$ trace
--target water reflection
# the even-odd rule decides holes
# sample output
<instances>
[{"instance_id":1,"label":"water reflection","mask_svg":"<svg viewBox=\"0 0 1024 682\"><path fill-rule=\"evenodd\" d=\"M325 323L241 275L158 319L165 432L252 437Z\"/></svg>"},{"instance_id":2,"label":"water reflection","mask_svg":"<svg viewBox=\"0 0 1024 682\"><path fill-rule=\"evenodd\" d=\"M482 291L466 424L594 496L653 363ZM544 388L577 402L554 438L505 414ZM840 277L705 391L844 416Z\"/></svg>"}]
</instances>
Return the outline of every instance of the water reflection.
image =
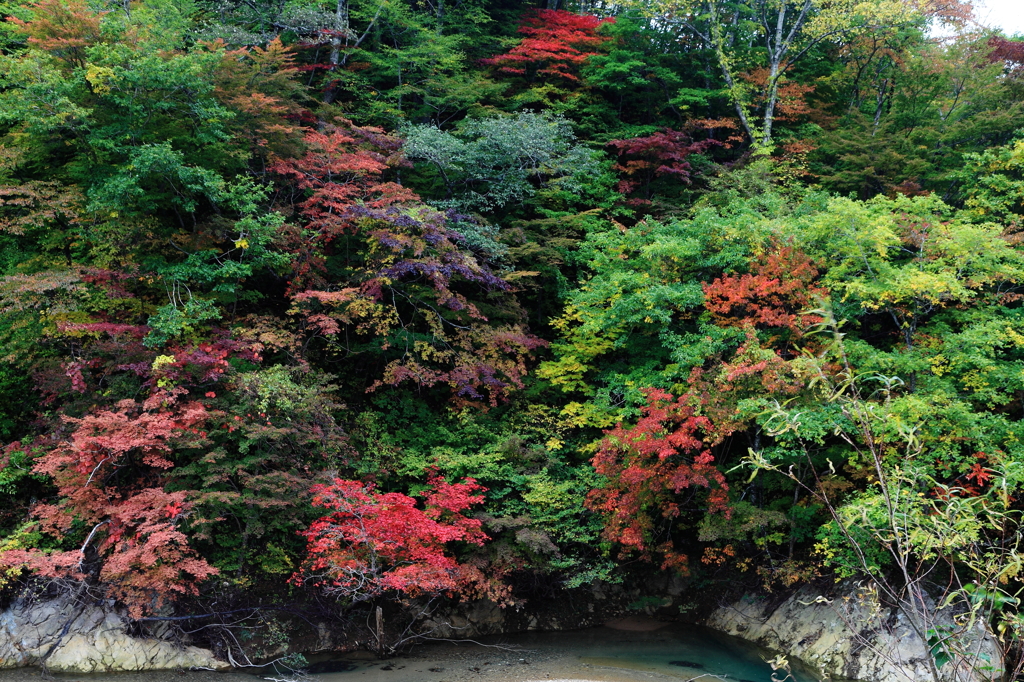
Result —
<instances>
[{"instance_id":1,"label":"water reflection","mask_svg":"<svg viewBox=\"0 0 1024 682\"><path fill-rule=\"evenodd\" d=\"M773 670L767 661L777 654L739 639L699 626L671 624L648 631L621 630L605 627L565 632L534 632L480 639L480 643L504 647L492 649L471 645L437 645L420 647L409 656L391 659L386 662L348 661L356 666L346 671L319 675L326 682L452 682L483 677L496 682L518 682L561 679L635 682L665 679L741 682L771 682ZM819 677L793 660L790 682L818 682ZM778 679L786 677L786 672L777 672Z\"/></svg>"},{"instance_id":2,"label":"water reflection","mask_svg":"<svg viewBox=\"0 0 1024 682\"><path fill-rule=\"evenodd\" d=\"M563 647L575 653L582 664L657 673L669 677L691 679L699 675L716 676L729 680L745 680L749 682L771 682L772 669L766 660L774 657L774 653L739 639L705 628L689 625L670 625L652 632L623 631L605 627L573 632L553 633L532 637L540 647L545 642L550 646ZM817 677L794 662L792 682L816 682Z\"/></svg>"}]
</instances>

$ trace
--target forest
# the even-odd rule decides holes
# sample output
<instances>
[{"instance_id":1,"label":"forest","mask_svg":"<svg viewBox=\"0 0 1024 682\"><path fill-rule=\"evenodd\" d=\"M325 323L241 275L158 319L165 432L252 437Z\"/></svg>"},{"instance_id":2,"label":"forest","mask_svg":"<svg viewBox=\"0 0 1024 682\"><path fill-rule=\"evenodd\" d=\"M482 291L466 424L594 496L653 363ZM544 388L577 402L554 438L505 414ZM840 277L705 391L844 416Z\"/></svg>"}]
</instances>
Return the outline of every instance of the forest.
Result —
<instances>
[{"instance_id":1,"label":"forest","mask_svg":"<svg viewBox=\"0 0 1024 682\"><path fill-rule=\"evenodd\" d=\"M249 623L271 623L273 605L346 614L397 599L490 599L512 608L544 589L620 581L633 570L673 571L704 587L726 579L777 591L812 580L868 579L914 615L939 591L967 629L983 622L1012 644L1024 633L1024 546L1024 41L978 26L968 1L933 0L546 0L181 0L2 0L0 55L0 596L31 588L113 600L132 618L249 609ZM938 668L960 655L957 630L931 628L920 618Z\"/></svg>"}]
</instances>

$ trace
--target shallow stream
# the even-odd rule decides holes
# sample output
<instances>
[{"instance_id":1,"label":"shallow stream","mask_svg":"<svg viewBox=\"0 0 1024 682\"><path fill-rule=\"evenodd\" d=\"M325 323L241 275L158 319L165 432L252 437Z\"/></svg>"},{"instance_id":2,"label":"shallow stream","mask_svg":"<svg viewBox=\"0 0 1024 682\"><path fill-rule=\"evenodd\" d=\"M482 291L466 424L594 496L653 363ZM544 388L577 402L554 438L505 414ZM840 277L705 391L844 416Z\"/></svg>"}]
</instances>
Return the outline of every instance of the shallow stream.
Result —
<instances>
[{"instance_id":1,"label":"shallow stream","mask_svg":"<svg viewBox=\"0 0 1024 682\"><path fill-rule=\"evenodd\" d=\"M324 682L463 682L470 680L497 682L517 682L555 680L591 680L605 682L625 682L687 680L742 682L771 682L773 668L766 662L777 654L734 637L694 625L664 624L632 617L609 626L566 632L534 632L478 639L479 644L440 644L421 647L408 656L385 661L333 660L313 665ZM819 678L793 661L790 682L817 682ZM781 671L775 674L781 681L787 674ZM346 665L347 671L332 666Z\"/></svg>"},{"instance_id":2,"label":"shallow stream","mask_svg":"<svg viewBox=\"0 0 1024 682\"><path fill-rule=\"evenodd\" d=\"M420 645L407 654L382 660L366 653L348 655L311 657L310 682L549 682L560 680L604 682L662 682L687 681L772 682L772 667L766 662L777 654L738 639L699 626L662 623L633 616L602 627L566 632L533 632L482 638L474 642L437 642ZM89 675L58 674L53 677L64 682L257 682L256 671L252 674L191 671ZM37 682L42 678L37 670L26 669L0 672L0 682ZM794 661L788 682L818 682L819 678ZM779 681L786 678L786 672L776 672ZM265 671L261 677L281 677Z\"/></svg>"}]
</instances>

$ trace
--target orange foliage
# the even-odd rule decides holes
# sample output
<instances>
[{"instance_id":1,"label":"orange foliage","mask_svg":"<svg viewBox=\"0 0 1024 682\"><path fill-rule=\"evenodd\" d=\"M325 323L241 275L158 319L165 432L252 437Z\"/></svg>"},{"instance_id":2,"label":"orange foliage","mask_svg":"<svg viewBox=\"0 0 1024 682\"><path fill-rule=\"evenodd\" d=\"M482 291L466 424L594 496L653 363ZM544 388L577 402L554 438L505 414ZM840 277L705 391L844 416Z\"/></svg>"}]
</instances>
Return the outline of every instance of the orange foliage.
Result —
<instances>
[{"instance_id":1,"label":"orange foliage","mask_svg":"<svg viewBox=\"0 0 1024 682\"><path fill-rule=\"evenodd\" d=\"M175 393L158 392L143 403L123 399L114 410L98 410L80 419L65 417L66 422L76 427L71 436L37 459L33 471L51 476L59 492L59 503L37 505L32 512L43 530L57 537L66 536L77 523L91 529L81 549L48 553L41 550L16 550L0 553L0 565L23 566L43 576L82 579L95 570L108 595L125 603L133 617L140 617L148 610L160 607L173 594L195 594L197 583L217 573L216 569L195 555L179 525L192 507L185 492L168 493L151 484L161 482L161 473L174 466L170 458L175 442L194 434L208 416L204 406L196 401L176 405ZM145 487L124 489L114 485L119 474L142 473L138 479Z\"/></svg>"},{"instance_id":2,"label":"orange foliage","mask_svg":"<svg viewBox=\"0 0 1024 682\"><path fill-rule=\"evenodd\" d=\"M705 306L721 326L746 326L789 329L796 336L801 336L806 328L821 321L821 317L804 312L818 300L828 295L826 290L813 284L818 275L818 270L806 255L790 247L783 247L768 256L765 263L756 263L749 274L723 276L704 286Z\"/></svg>"},{"instance_id":3,"label":"orange foliage","mask_svg":"<svg viewBox=\"0 0 1024 682\"><path fill-rule=\"evenodd\" d=\"M775 120L782 122L794 122L813 113L807 101L807 96L814 91L814 87L783 79L778 88L778 97L775 107ZM767 86L769 72L767 68L761 67L740 75L742 79L751 84L759 87L762 91L762 106L764 91Z\"/></svg>"},{"instance_id":4,"label":"orange foliage","mask_svg":"<svg viewBox=\"0 0 1024 682\"><path fill-rule=\"evenodd\" d=\"M276 37L264 48L257 47L225 50L219 67L214 75L214 96L236 113L229 125L249 140L251 153L258 154L266 150L272 156L298 156L302 130L289 119L301 118L302 110L292 99L302 88L291 79L297 72L294 54ZM218 41L207 45L209 49L216 51L224 48L224 43Z\"/></svg>"},{"instance_id":5,"label":"orange foliage","mask_svg":"<svg viewBox=\"0 0 1024 682\"><path fill-rule=\"evenodd\" d=\"M71 65L84 69L86 62L85 48L101 41L100 26L101 17L107 12L94 12L84 0L38 0L24 7L32 12L33 18L28 20L10 17L9 21L18 27L27 37L29 43Z\"/></svg>"}]
</instances>

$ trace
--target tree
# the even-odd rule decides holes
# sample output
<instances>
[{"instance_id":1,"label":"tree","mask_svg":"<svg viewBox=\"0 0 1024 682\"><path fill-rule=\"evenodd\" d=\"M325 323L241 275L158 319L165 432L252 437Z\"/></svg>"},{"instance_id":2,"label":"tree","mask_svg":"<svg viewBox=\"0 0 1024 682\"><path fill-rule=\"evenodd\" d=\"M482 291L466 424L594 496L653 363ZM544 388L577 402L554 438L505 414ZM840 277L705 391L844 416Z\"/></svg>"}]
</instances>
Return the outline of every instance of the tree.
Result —
<instances>
[{"instance_id":1,"label":"tree","mask_svg":"<svg viewBox=\"0 0 1024 682\"><path fill-rule=\"evenodd\" d=\"M879 27L909 22L918 18L913 5L895 0L874 0L865 3L854 0L748 0L736 3L729 0L668 0L646 8L665 22L682 24L689 33L713 54L740 123L756 147L771 149L780 92L787 74L795 64L823 43L850 39L861 32L875 30ZM750 88L741 76L744 71L759 67L765 69L762 98L763 102L759 120L755 121ZM756 40L759 54L749 49Z\"/></svg>"},{"instance_id":2,"label":"tree","mask_svg":"<svg viewBox=\"0 0 1024 682\"><path fill-rule=\"evenodd\" d=\"M622 422L600 446L594 465L607 479L592 495L608 525L607 537L654 558L693 553L682 544L656 550L667 539L696 546L689 528L699 528L698 540L711 552L757 552L762 576L785 583L817 571L807 545L822 508L791 482L722 479L744 502L729 500L736 518L705 512L713 505L694 495L708 483L673 488L674 466L696 467L698 454L712 457L715 464L703 471L710 482L749 448L801 477L827 466L826 458L846 460L855 473L864 466L854 449L834 443L838 406L819 400L815 377L803 370L803 358L821 352L821 337L813 333L826 304L843 310L854 330L847 343L858 376L890 377L893 401L887 438L896 438L901 424L920 424L917 434L935 468L927 473L943 485L960 485L978 464L973 453L1007 451L1006 438L1015 438L1015 418L993 417L992 406L1018 404L1020 352L1015 341L1020 316L1015 307L1021 265L1012 241L995 225L978 225L933 197L902 197L861 202L811 193L790 205L769 196L734 201L718 211L698 211L693 219L592 231L580 250L589 271L568 298L551 359L537 373L574 397L562 412L566 425L606 427ZM806 441L817 439L805 452L765 435L773 428L767 416L781 409L800 422ZM677 433L676 423L690 424L677 434L691 438L689 449L648 451L642 443ZM853 473L829 483L834 494L863 487L863 474ZM687 513L675 516L681 497ZM789 525L788 535L769 528ZM634 434L629 424L645 424Z\"/></svg>"},{"instance_id":3,"label":"tree","mask_svg":"<svg viewBox=\"0 0 1024 682\"><path fill-rule=\"evenodd\" d=\"M511 602L511 591L493 576L486 576L478 565L456 561L450 550L455 543L482 546L487 539L480 519L464 516L463 511L482 502L484 489L471 478L451 485L434 473L422 494L425 499L421 509L412 497L399 493L380 493L373 484L340 479L313 487L313 505L331 512L312 523L303 534L308 540L306 558L301 569L291 577L291 583L311 585L342 602L347 610L364 602L378 602L383 597L425 598L426 606L419 609L420 617L430 612L433 599L442 595L451 598L490 598L503 606ZM382 606L375 607L376 625L371 628L379 654L383 657L407 641L414 622L404 629L397 642L390 644L386 640Z\"/></svg>"},{"instance_id":4,"label":"tree","mask_svg":"<svg viewBox=\"0 0 1024 682\"><path fill-rule=\"evenodd\" d=\"M291 181L296 191L309 193L299 204L300 211L309 221L308 229L314 231L318 242L328 243L339 235L355 229L359 212L352 209L359 203L373 209L380 209L396 203L415 200L416 196L410 190L382 177L385 171L402 163L400 151L401 141L377 128L359 127L343 119L339 125L328 126L322 131L307 130L304 141L307 150L301 158L279 160L270 170ZM315 263L303 262L299 274L315 272Z\"/></svg>"},{"instance_id":5,"label":"tree","mask_svg":"<svg viewBox=\"0 0 1024 682\"><path fill-rule=\"evenodd\" d=\"M865 491L842 498L833 461L828 459L828 473L808 455L821 444L820 430L781 405L770 408L761 416L767 432L786 447L805 453L807 478L796 475L794 466L783 467L761 452L751 450L748 462L755 472L773 472L789 478L819 502L832 519L819 533L818 550L841 577L866 578L879 595L903 615L912 633L928 654L926 662L932 680L998 668L997 662L984 659L976 642L978 626L996 624L999 631L1020 632L1021 618L1007 608L1018 603L1016 577L1020 574L1019 517L1013 501L1021 485L1019 461L1001 450L977 453L974 467L952 481L938 480L927 438L922 438L922 416L909 414L898 407L899 377L866 376L855 369L832 310L822 310L825 319L817 331L827 338L816 354L807 353L798 371L807 377L819 398L837 407L830 425L849 447L852 455L873 473L871 482ZM899 423L894 429L891 420L898 414Z\"/></svg>"},{"instance_id":6,"label":"tree","mask_svg":"<svg viewBox=\"0 0 1024 682\"><path fill-rule=\"evenodd\" d=\"M481 521L464 515L466 509L482 502L484 489L471 479L452 485L435 476L429 481L423 508L418 507L415 499L400 493L379 493L373 486L350 480L335 479L332 483L313 487L313 505L331 511L315 522L303 534L308 539L307 559L302 571L291 578L296 583L311 583L349 604L372 600L388 592L398 592L409 596L430 595L494 594L495 587L477 567L457 562L446 550L452 542L462 542L480 546L486 541Z\"/></svg>"},{"instance_id":7,"label":"tree","mask_svg":"<svg viewBox=\"0 0 1024 682\"><path fill-rule=\"evenodd\" d=\"M447 126L467 115L489 110L485 103L500 95L505 86L490 79L477 63L480 37L489 8L483 3L446 3L442 2L424 4L399 2L382 4L374 17L374 28L371 37L345 55L349 68L330 71L332 94L349 111L360 111L360 122L399 129L411 122L419 124L430 123Z\"/></svg>"},{"instance_id":8,"label":"tree","mask_svg":"<svg viewBox=\"0 0 1024 682\"><path fill-rule=\"evenodd\" d=\"M890 316L907 350L913 349L918 328L934 313L948 306L968 303L982 295L985 289L1003 282L1018 282L1024 275L1024 258L1003 237L1001 227L991 223L978 225L967 222L962 215L952 215L949 207L933 196L920 197L900 197L894 200L878 199L862 204L840 199L832 200L830 210L821 214L812 229L819 244L830 243L842 255L833 261L825 281L834 291L858 302L868 311L880 311ZM852 230L839 225L853 225L848 214L841 218L841 206L861 215Z\"/></svg>"},{"instance_id":9,"label":"tree","mask_svg":"<svg viewBox=\"0 0 1024 682\"><path fill-rule=\"evenodd\" d=\"M996 36L989 39L988 44L992 49L989 58L995 62L1002 62L1006 70L1011 74L1019 78L1021 72L1024 67L1024 43L1014 40L1009 40Z\"/></svg>"},{"instance_id":10,"label":"tree","mask_svg":"<svg viewBox=\"0 0 1024 682\"><path fill-rule=\"evenodd\" d=\"M87 60L86 48L104 41L100 28L101 19L105 12L96 12L83 1L60 2L55 0L40 0L21 7L31 18L10 17L9 21L21 29L30 45L53 56L71 67L85 68Z\"/></svg>"},{"instance_id":11,"label":"tree","mask_svg":"<svg viewBox=\"0 0 1024 682\"><path fill-rule=\"evenodd\" d=\"M483 60L484 64L496 67L499 73L523 77L528 81L559 79L572 82L580 82L579 70L589 57L595 54L594 50L609 40L606 36L598 34L597 30L601 25L614 22L613 18L601 18L589 15L581 15L562 10L548 9L531 10L524 16L518 31L526 37L505 54Z\"/></svg>"},{"instance_id":12,"label":"tree","mask_svg":"<svg viewBox=\"0 0 1024 682\"><path fill-rule=\"evenodd\" d=\"M700 63L702 55L691 53L678 36L666 31L667 27L635 10L627 10L617 14L615 23L604 25L600 32L610 38L598 53L590 56L580 71L589 90L568 112L588 134L595 139L625 138L641 136L656 131L634 128L638 125L682 127L695 111L708 112L712 101L718 96Z\"/></svg>"},{"instance_id":13,"label":"tree","mask_svg":"<svg viewBox=\"0 0 1024 682\"><path fill-rule=\"evenodd\" d=\"M227 50L222 42L209 44L208 48L222 59L214 74L214 97L235 114L225 125L233 136L248 137L251 164L270 161L275 157L298 155L302 132L294 119L310 118L308 111L304 111L299 104L305 96L304 89L296 79L298 72L295 54L276 37L265 48L257 47Z\"/></svg>"},{"instance_id":14,"label":"tree","mask_svg":"<svg viewBox=\"0 0 1024 682\"><path fill-rule=\"evenodd\" d=\"M177 403L175 392L159 392L142 404L125 399L112 410L99 410L81 419L67 419L76 427L72 436L36 458L32 471L52 477L59 496L56 502L37 505L32 511L44 532L59 539L85 532L79 549L51 552L34 549L13 549L0 554L3 565L25 567L45 577L82 580L93 574L108 596L124 602L136 619L179 594L197 594L197 584L218 571L195 553L180 526L193 506L185 492L169 493L158 487L144 487L148 481L174 466L170 456L178 439L191 437L208 417L200 402ZM130 485L117 484L119 477L131 480Z\"/></svg>"},{"instance_id":15,"label":"tree","mask_svg":"<svg viewBox=\"0 0 1024 682\"><path fill-rule=\"evenodd\" d=\"M609 142L608 146L615 150L620 160L612 168L624 176L617 188L619 192L625 195L640 193L639 197L629 201L636 205L649 204L653 194L652 182L659 177L667 177L686 184L691 184L691 164L686 160L688 156L704 152L720 143L714 140L694 141L686 132L669 129L664 129L651 135Z\"/></svg>"},{"instance_id":16,"label":"tree","mask_svg":"<svg viewBox=\"0 0 1024 682\"><path fill-rule=\"evenodd\" d=\"M637 551L645 560L662 559L661 569L687 572L687 557L675 544L668 529L659 527L658 515L670 523L686 513L677 496L690 488L708 488L707 514L728 513L728 488L723 474L715 465L710 446L717 438L712 421L700 413L700 399L690 394L674 399L672 394L652 389L648 394L648 402L635 426L626 428L621 424L607 433L592 461L595 471L608 482L591 492L587 499L587 507L605 517L604 538L622 546L621 558Z\"/></svg>"},{"instance_id":17,"label":"tree","mask_svg":"<svg viewBox=\"0 0 1024 682\"><path fill-rule=\"evenodd\" d=\"M534 194L538 188L561 179L566 186L576 177L596 168L589 151L575 142L570 122L563 117L546 112L524 112L511 116L495 116L467 120L454 132L443 131L435 126L411 126L405 132L404 152L411 160L425 162L438 173L445 195L436 197L438 205L465 212L476 211L494 213L512 203L521 201Z\"/></svg>"},{"instance_id":18,"label":"tree","mask_svg":"<svg viewBox=\"0 0 1024 682\"><path fill-rule=\"evenodd\" d=\"M88 222L84 209L85 199L78 188L51 181L31 181L16 185L0 185L0 231L9 238L23 244L27 251L39 250L45 257L62 256L66 266L74 262L77 249L75 247L84 235L84 223Z\"/></svg>"},{"instance_id":19,"label":"tree","mask_svg":"<svg viewBox=\"0 0 1024 682\"><path fill-rule=\"evenodd\" d=\"M834 85L848 92L849 101L832 109L840 117L812 140L816 148L809 156L809 170L819 176L826 187L844 193L853 191L864 200L882 194L934 192L956 205L964 201L961 191L962 173L968 156L1010 141L1019 123L1021 104L1015 78L1002 75L1003 64L992 62L989 42L977 36L945 44L926 41L913 30L889 30L880 35L864 36L844 47L840 54L847 67L829 79Z\"/></svg>"},{"instance_id":20,"label":"tree","mask_svg":"<svg viewBox=\"0 0 1024 682\"><path fill-rule=\"evenodd\" d=\"M258 584L279 586L301 560L304 547L297 533L307 527L315 512L309 507L310 489L322 468L346 466L355 454L341 422L344 407L338 400L337 389L324 374L311 368L269 363L229 373L215 390L205 395L209 418L204 426L206 437L197 447L180 446L175 468L167 472L167 490L185 492L194 505L188 523L191 545L221 572L224 580L251 581Z\"/></svg>"},{"instance_id":21,"label":"tree","mask_svg":"<svg viewBox=\"0 0 1024 682\"><path fill-rule=\"evenodd\" d=\"M783 247L767 255L764 261L755 263L748 274L739 275L725 275L704 286L705 306L717 323L723 326L738 325L765 328L784 328L799 337L806 328L821 321L820 317L807 312L828 295L828 291L814 283L820 273L807 256L790 247Z\"/></svg>"},{"instance_id":22,"label":"tree","mask_svg":"<svg viewBox=\"0 0 1024 682\"><path fill-rule=\"evenodd\" d=\"M725 271L744 268L753 249L760 248L766 236L758 212L741 209L734 215L722 215L710 210L699 211L692 220L643 221L629 228L604 224L602 229L592 229L580 247L578 259L586 266L579 286L567 295L564 314L552 323L561 334L552 344L553 358L541 364L537 374L561 390L587 398L573 407L578 417L603 428L638 414L639 407L648 403L643 389L655 387L666 390L685 381L693 367L703 365L708 356L737 347L745 337L742 329L723 329L700 319L705 296L702 284ZM734 219L748 227L740 233L733 230ZM788 209L774 205L781 215Z\"/></svg>"},{"instance_id":23,"label":"tree","mask_svg":"<svg viewBox=\"0 0 1024 682\"><path fill-rule=\"evenodd\" d=\"M1024 212L1024 139L1017 139L1010 145L989 148L979 153L966 155L966 164L957 175L964 184L963 191L966 208L980 220L1017 221Z\"/></svg>"},{"instance_id":24,"label":"tree","mask_svg":"<svg viewBox=\"0 0 1024 682\"><path fill-rule=\"evenodd\" d=\"M507 292L512 288L463 247L464 237L447 226L447 216L419 203L415 194L399 184L381 179L385 169L400 162L399 141L376 130L348 125L347 132L334 127L327 133L309 133L309 149L303 159L283 161L274 167L283 176L293 178L298 187L312 192L299 208L308 221L306 234L292 235L297 267L291 282L294 313L302 317L310 334L334 344L344 337L342 331L361 337L369 345L361 350L382 359L382 374L371 380L369 390L410 381L421 386L448 385L455 400L497 402L522 385L528 354L545 343L527 332L517 320L515 307L502 311L513 324L492 324L465 291Z\"/></svg>"}]
</instances>

